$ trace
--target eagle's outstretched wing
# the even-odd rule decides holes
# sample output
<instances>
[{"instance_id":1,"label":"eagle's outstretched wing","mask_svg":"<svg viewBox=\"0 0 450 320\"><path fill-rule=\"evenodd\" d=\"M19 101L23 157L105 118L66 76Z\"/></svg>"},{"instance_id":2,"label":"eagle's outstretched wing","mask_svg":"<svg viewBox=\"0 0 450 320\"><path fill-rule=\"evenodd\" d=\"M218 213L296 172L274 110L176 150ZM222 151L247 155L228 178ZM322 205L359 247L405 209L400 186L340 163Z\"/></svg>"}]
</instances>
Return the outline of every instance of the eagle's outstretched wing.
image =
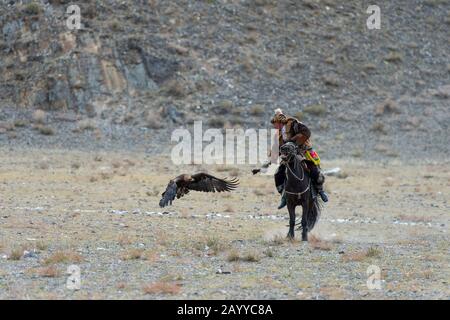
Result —
<instances>
[{"instance_id":1,"label":"eagle's outstretched wing","mask_svg":"<svg viewBox=\"0 0 450 320\"><path fill-rule=\"evenodd\" d=\"M161 207L164 207L168 205L171 205L177 194L177 184L175 181L171 181L168 185L165 191L162 195L162 197L159 203L160 208Z\"/></svg>"},{"instance_id":2,"label":"eagle's outstretched wing","mask_svg":"<svg viewBox=\"0 0 450 320\"><path fill-rule=\"evenodd\" d=\"M220 179L206 173L198 173L191 176L185 174L181 175L170 181L159 203L160 207L164 207L171 204L175 197L179 198L188 193L190 190L206 192L226 192L234 190L239 185L239 180L235 178L229 180L225 179Z\"/></svg>"},{"instance_id":3,"label":"eagle's outstretched wing","mask_svg":"<svg viewBox=\"0 0 450 320\"><path fill-rule=\"evenodd\" d=\"M186 186L188 189L197 191L208 192L224 192L231 191L237 188L239 181L236 177L229 180L225 179L220 179L209 174L205 173L198 173L193 175L192 176L192 180Z\"/></svg>"}]
</instances>

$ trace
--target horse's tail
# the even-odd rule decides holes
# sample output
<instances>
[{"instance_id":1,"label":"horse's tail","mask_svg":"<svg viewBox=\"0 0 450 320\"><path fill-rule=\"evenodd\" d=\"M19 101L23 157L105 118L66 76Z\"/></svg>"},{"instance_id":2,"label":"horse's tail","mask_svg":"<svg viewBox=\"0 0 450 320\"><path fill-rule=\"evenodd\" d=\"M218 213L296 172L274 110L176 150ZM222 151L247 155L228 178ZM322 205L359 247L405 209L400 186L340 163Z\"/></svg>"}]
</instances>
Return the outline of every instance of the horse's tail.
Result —
<instances>
[{"instance_id":1,"label":"horse's tail","mask_svg":"<svg viewBox=\"0 0 450 320\"><path fill-rule=\"evenodd\" d=\"M312 198L311 196L311 204L308 211L307 216L307 223L308 231L311 231L314 227L315 225L318 221L321 213L322 203L320 203L318 197Z\"/></svg>"}]
</instances>

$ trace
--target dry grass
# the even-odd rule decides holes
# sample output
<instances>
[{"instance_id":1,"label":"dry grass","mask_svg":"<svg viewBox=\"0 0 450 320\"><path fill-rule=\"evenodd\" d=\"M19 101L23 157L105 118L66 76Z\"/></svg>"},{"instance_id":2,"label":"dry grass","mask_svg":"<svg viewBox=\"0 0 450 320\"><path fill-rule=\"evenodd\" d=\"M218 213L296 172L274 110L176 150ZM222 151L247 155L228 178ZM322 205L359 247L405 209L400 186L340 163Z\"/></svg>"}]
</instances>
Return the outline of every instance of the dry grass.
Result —
<instances>
[{"instance_id":1,"label":"dry grass","mask_svg":"<svg viewBox=\"0 0 450 320\"><path fill-rule=\"evenodd\" d=\"M316 104L314 105L310 105L304 108L303 112L306 113L316 116L319 116L323 115L327 112L327 108L324 105L320 104Z\"/></svg>"},{"instance_id":2,"label":"dry grass","mask_svg":"<svg viewBox=\"0 0 450 320\"><path fill-rule=\"evenodd\" d=\"M82 131L80 132L87 131L95 131L93 130L97 129L97 125L94 120L90 119L84 119L78 122L78 131Z\"/></svg>"},{"instance_id":3,"label":"dry grass","mask_svg":"<svg viewBox=\"0 0 450 320\"><path fill-rule=\"evenodd\" d=\"M383 134L387 134L387 130L384 124L385 123L379 122L375 122L372 126L371 131L372 131Z\"/></svg>"},{"instance_id":4,"label":"dry grass","mask_svg":"<svg viewBox=\"0 0 450 320\"><path fill-rule=\"evenodd\" d=\"M126 250L125 252L122 252L121 257L122 260L137 260L142 258L144 250L135 248L131 248L133 249Z\"/></svg>"},{"instance_id":5,"label":"dry grass","mask_svg":"<svg viewBox=\"0 0 450 320\"><path fill-rule=\"evenodd\" d=\"M47 119L47 115L45 111L41 110L37 109L39 110L34 111L32 115L32 121L38 124L43 124L45 123Z\"/></svg>"},{"instance_id":6,"label":"dry grass","mask_svg":"<svg viewBox=\"0 0 450 320\"><path fill-rule=\"evenodd\" d=\"M332 244L329 242L321 239L317 236L313 235L309 235L308 242L311 247L316 250L330 251L332 248Z\"/></svg>"},{"instance_id":7,"label":"dry grass","mask_svg":"<svg viewBox=\"0 0 450 320\"><path fill-rule=\"evenodd\" d=\"M231 249L228 253L227 257L227 261L231 262L235 262L240 260L240 256L239 252L235 249Z\"/></svg>"},{"instance_id":8,"label":"dry grass","mask_svg":"<svg viewBox=\"0 0 450 320\"><path fill-rule=\"evenodd\" d=\"M284 244L286 241L287 240L285 236L278 234L274 236L268 241L267 242L268 245L274 245L276 246Z\"/></svg>"},{"instance_id":9,"label":"dry grass","mask_svg":"<svg viewBox=\"0 0 450 320\"><path fill-rule=\"evenodd\" d=\"M185 85L182 81L176 80L175 79L168 82L165 89L166 93L171 96L177 98L183 98L187 93L185 86Z\"/></svg>"},{"instance_id":10,"label":"dry grass","mask_svg":"<svg viewBox=\"0 0 450 320\"><path fill-rule=\"evenodd\" d=\"M400 53L396 52L391 52L383 59L386 61L394 63L398 63L402 62L403 58L403 57Z\"/></svg>"},{"instance_id":11,"label":"dry grass","mask_svg":"<svg viewBox=\"0 0 450 320\"><path fill-rule=\"evenodd\" d=\"M36 244L36 249L39 249L37 250L42 251L47 250L48 246L48 244L42 241L38 241Z\"/></svg>"},{"instance_id":12,"label":"dry grass","mask_svg":"<svg viewBox=\"0 0 450 320\"><path fill-rule=\"evenodd\" d=\"M249 113L254 116L260 116L264 115L265 111L265 108L261 105L253 105L251 108Z\"/></svg>"},{"instance_id":13,"label":"dry grass","mask_svg":"<svg viewBox=\"0 0 450 320\"><path fill-rule=\"evenodd\" d=\"M22 127L26 127L28 124L29 123L25 120L20 119L16 119L15 121L14 119L14 127L18 127L16 128Z\"/></svg>"},{"instance_id":14,"label":"dry grass","mask_svg":"<svg viewBox=\"0 0 450 320\"><path fill-rule=\"evenodd\" d=\"M33 2L31 2L23 7L22 12L29 15L36 15L40 14L41 10L39 3Z\"/></svg>"},{"instance_id":15,"label":"dry grass","mask_svg":"<svg viewBox=\"0 0 450 320\"><path fill-rule=\"evenodd\" d=\"M216 117L212 117L208 120L208 124L210 127L219 128L223 128L226 122L226 120L224 117L220 116L214 116Z\"/></svg>"},{"instance_id":16,"label":"dry grass","mask_svg":"<svg viewBox=\"0 0 450 320\"><path fill-rule=\"evenodd\" d=\"M393 113L397 114L401 113L400 109L397 103L391 99L388 99L379 104L375 107L375 114L376 116L380 116L386 114L393 114Z\"/></svg>"},{"instance_id":17,"label":"dry grass","mask_svg":"<svg viewBox=\"0 0 450 320\"><path fill-rule=\"evenodd\" d=\"M379 248L375 247L369 247L366 252L366 256L370 258L374 257L375 258L382 256L381 255L381 250Z\"/></svg>"},{"instance_id":18,"label":"dry grass","mask_svg":"<svg viewBox=\"0 0 450 320\"><path fill-rule=\"evenodd\" d=\"M226 244L222 240L215 236L211 236L206 238L205 244L209 249L211 253L215 255L221 252L226 248Z\"/></svg>"},{"instance_id":19,"label":"dry grass","mask_svg":"<svg viewBox=\"0 0 450 320\"><path fill-rule=\"evenodd\" d=\"M334 75L328 75L323 78L325 85L332 87L337 87L339 86L339 82L338 78Z\"/></svg>"},{"instance_id":20,"label":"dry grass","mask_svg":"<svg viewBox=\"0 0 450 320\"><path fill-rule=\"evenodd\" d=\"M76 162L75 162L71 164L71 168L75 170L77 170L81 167L80 163Z\"/></svg>"},{"instance_id":21,"label":"dry grass","mask_svg":"<svg viewBox=\"0 0 450 320\"><path fill-rule=\"evenodd\" d=\"M225 204L224 211L224 212L231 213L235 212L235 209L229 204Z\"/></svg>"},{"instance_id":22,"label":"dry grass","mask_svg":"<svg viewBox=\"0 0 450 320\"><path fill-rule=\"evenodd\" d=\"M37 131L43 135L49 135L47 136L53 135L55 134L55 130L52 128L48 126L42 125L38 125L35 127Z\"/></svg>"},{"instance_id":23,"label":"dry grass","mask_svg":"<svg viewBox=\"0 0 450 320\"><path fill-rule=\"evenodd\" d=\"M248 262L257 262L261 259L260 255L257 251L251 250L246 252L242 254L236 249L231 249L228 253L227 257L227 261L230 262L235 262L239 261Z\"/></svg>"},{"instance_id":24,"label":"dry grass","mask_svg":"<svg viewBox=\"0 0 450 320\"><path fill-rule=\"evenodd\" d=\"M366 259L367 258L377 258L381 256L381 251L379 248L375 247L370 247L367 249L368 250L349 253L344 254L342 257L343 261L348 262L352 262L350 261L356 262L360 262Z\"/></svg>"},{"instance_id":25,"label":"dry grass","mask_svg":"<svg viewBox=\"0 0 450 320\"><path fill-rule=\"evenodd\" d=\"M8 259L11 260L20 260L22 258L24 250L21 246L20 248L15 248L11 250L8 256Z\"/></svg>"},{"instance_id":26,"label":"dry grass","mask_svg":"<svg viewBox=\"0 0 450 320\"><path fill-rule=\"evenodd\" d=\"M50 266L39 268L38 267L37 274L42 277L47 277L52 278L57 277L61 274L57 267L53 265L50 265Z\"/></svg>"},{"instance_id":27,"label":"dry grass","mask_svg":"<svg viewBox=\"0 0 450 320\"><path fill-rule=\"evenodd\" d=\"M226 114L231 114L233 111L234 107L235 107L233 102L230 100L223 100L218 103L214 110L219 114L225 115Z\"/></svg>"},{"instance_id":28,"label":"dry grass","mask_svg":"<svg viewBox=\"0 0 450 320\"><path fill-rule=\"evenodd\" d=\"M44 258L43 264L45 265L49 265L61 263L81 263L83 260L82 256L76 252L68 251L57 251L50 256L45 259Z\"/></svg>"},{"instance_id":29,"label":"dry grass","mask_svg":"<svg viewBox=\"0 0 450 320\"><path fill-rule=\"evenodd\" d=\"M141 258L146 260L147 261L152 263L156 262L160 260L160 254L154 250L147 250L143 252Z\"/></svg>"},{"instance_id":30,"label":"dry grass","mask_svg":"<svg viewBox=\"0 0 450 320\"><path fill-rule=\"evenodd\" d=\"M179 283L162 281L158 281L153 283L145 285L143 288L144 293L147 294L159 294L176 295L180 293L181 291L181 286Z\"/></svg>"}]
</instances>

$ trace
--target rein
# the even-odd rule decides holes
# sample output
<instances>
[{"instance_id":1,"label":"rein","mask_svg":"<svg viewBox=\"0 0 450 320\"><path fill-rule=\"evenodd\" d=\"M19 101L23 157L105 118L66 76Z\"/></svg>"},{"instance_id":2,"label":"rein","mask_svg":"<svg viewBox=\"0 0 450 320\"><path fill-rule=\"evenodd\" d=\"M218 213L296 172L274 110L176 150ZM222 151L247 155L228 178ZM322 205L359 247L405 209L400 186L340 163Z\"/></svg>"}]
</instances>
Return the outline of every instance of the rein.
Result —
<instances>
[{"instance_id":1,"label":"rein","mask_svg":"<svg viewBox=\"0 0 450 320\"><path fill-rule=\"evenodd\" d=\"M311 180L309 180L308 185L305 190L304 190L300 192L290 192L285 189L285 193L293 195L297 195L299 199L300 198L302 194L306 193L310 188ZM305 173L303 167L302 170L302 178L299 178L293 171L290 167L288 162L285 162L286 166L290 172L297 180L302 181L303 181L305 177ZM301 167L301 164L300 165Z\"/></svg>"}]
</instances>

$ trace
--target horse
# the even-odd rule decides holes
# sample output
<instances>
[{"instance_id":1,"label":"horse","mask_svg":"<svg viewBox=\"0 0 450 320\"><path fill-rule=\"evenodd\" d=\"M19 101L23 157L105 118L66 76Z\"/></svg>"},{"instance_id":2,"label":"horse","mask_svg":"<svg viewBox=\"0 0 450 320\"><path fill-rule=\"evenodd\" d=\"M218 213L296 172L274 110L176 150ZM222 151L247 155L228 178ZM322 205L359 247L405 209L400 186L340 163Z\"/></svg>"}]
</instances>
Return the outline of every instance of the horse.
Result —
<instances>
[{"instance_id":1,"label":"horse","mask_svg":"<svg viewBox=\"0 0 450 320\"><path fill-rule=\"evenodd\" d=\"M302 206L302 211L301 227L302 233L302 241L308 241L308 232L312 230L319 218L321 211L321 207L315 189L312 184L311 177L303 165L304 159L300 158L298 147L294 142L288 142L280 148L281 165L285 165L286 175L285 186L284 190L287 202L287 206L289 214L289 231L287 235L288 239L294 239L294 231L296 219L296 214L295 210L297 206Z\"/></svg>"}]
</instances>

